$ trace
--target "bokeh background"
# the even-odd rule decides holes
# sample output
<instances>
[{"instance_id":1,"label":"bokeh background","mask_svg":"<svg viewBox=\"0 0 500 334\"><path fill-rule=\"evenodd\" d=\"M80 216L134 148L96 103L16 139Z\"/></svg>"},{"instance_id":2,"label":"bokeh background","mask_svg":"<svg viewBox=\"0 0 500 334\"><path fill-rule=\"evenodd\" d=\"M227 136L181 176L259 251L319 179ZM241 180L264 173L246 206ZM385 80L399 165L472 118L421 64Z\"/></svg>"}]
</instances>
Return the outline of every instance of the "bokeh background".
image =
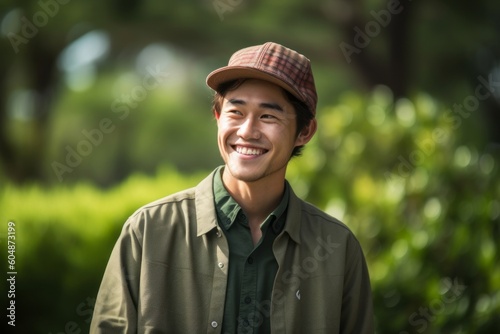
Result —
<instances>
[{"instance_id":1,"label":"bokeh background","mask_svg":"<svg viewBox=\"0 0 500 334\"><path fill-rule=\"evenodd\" d=\"M295 1L205 0L178 1L17 0L0 2L0 236L1 272L7 273L7 225L10 220L16 223L16 328L17 333L87 333L95 296L112 247L126 218L144 203L194 185L221 162L216 143L216 126L210 111L212 93L203 83L208 72L225 64L234 50L268 41L279 42L310 57L319 93L317 137L307 146L302 157L292 159L287 176L299 195L345 222L358 236L367 258L373 285L377 333L496 333L500 327L500 181L499 174L500 154L500 2L493 0L469 2L422 0L331 0ZM6 279L1 279L2 301L7 299Z\"/></svg>"}]
</instances>

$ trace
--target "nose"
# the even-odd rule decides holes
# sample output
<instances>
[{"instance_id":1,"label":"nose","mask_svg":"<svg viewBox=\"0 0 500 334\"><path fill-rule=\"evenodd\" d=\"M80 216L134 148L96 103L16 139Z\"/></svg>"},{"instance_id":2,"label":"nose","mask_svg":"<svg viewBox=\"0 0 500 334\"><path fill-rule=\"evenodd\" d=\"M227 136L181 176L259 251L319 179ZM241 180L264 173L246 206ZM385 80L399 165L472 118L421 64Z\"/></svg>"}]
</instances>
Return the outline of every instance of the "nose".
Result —
<instances>
[{"instance_id":1,"label":"nose","mask_svg":"<svg viewBox=\"0 0 500 334\"><path fill-rule=\"evenodd\" d=\"M257 121L252 118L248 117L241 124L238 129L237 134L240 138L245 139L259 139L260 137L260 131L258 128Z\"/></svg>"}]
</instances>

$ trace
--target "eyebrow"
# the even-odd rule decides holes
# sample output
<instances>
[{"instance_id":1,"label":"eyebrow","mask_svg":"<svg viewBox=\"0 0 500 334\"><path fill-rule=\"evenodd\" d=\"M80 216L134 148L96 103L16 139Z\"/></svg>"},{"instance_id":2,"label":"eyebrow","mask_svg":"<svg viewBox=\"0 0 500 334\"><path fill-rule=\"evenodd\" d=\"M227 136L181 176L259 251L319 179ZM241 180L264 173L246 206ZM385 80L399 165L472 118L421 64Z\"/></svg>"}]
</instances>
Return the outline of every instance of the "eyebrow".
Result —
<instances>
[{"instance_id":1,"label":"eyebrow","mask_svg":"<svg viewBox=\"0 0 500 334\"><path fill-rule=\"evenodd\" d=\"M265 109L270 109L282 112L284 111L282 107L279 104L271 102L263 102L259 104L259 107ZM229 99L228 102L229 103L233 105L243 105L243 106L247 104L245 100L234 98L233 99Z\"/></svg>"}]
</instances>

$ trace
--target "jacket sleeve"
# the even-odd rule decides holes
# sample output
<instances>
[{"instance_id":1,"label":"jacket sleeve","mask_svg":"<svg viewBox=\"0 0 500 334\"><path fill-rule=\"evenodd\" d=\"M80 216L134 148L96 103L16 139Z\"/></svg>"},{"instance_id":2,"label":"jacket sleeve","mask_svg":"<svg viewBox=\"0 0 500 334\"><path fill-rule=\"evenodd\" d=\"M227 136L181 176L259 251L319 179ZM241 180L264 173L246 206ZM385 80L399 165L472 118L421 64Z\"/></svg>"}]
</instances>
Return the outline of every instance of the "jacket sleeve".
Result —
<instances>
[{"instance_id":1,"label":"jacket sleeve","mask_svg":"<svg viewBox=\"0 0 500 334\"><path fill-rule=\"evenodd\" d=\"M348 245L345 268L344 285L341 316L341 333L345 334L349 333L364 334L374 334L374 328L373 305L369 275L365 259L359 242L352 236Z\"/></svg>"},{"instance_id":2,"label":"jacket sleeve","mask_svg":"<svg viewBox=\"0 0 500 334\"><path fill-rule=\"evenodd\" d=\"M134 216L126 222L110 256L99 290L95 305L93 316L90 328L90 334L112 334L116 333L125 334L137 333L137 313L139 282L142 248L138 232L133 229Z\"/></svg>"}]
</instances>

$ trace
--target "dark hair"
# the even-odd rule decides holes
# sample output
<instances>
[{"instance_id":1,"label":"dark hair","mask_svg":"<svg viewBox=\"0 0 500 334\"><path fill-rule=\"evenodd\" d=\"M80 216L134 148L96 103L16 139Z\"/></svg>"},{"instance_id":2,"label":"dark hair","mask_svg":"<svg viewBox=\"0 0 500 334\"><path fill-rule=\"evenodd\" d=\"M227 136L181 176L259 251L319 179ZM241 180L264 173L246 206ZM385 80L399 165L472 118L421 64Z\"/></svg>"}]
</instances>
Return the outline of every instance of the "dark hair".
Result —
<instances>
[{"instance_id":1,"label":"dark hair","mask_svg":"<svg viewBox=\"0 0 500 334\"><path fill-rule=\"evenodd\" d=\"M303 129L314 119L314 115L308 109L307 105L285 89L281 88L286 98L293 106L296 114L296 136L298 136ZM219 85L213 99L212 106L212 111L215 113L220 114L224 97L228 91L236 89L249 79L236 79L225 82ZM294 148L291 157L300 156L304 147L303 145Z\"/></svg>"}]
</instances>

